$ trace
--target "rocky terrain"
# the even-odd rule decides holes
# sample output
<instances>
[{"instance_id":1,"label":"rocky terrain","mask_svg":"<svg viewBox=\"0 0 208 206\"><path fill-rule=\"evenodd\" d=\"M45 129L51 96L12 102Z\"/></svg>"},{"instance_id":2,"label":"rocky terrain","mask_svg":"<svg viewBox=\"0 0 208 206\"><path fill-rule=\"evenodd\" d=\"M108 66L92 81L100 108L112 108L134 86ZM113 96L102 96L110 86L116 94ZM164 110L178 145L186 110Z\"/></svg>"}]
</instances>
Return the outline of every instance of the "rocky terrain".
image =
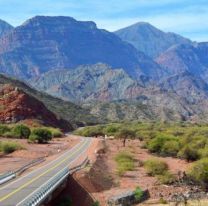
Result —
<instances>
[{"instance_id":1,"label":"rocky terrain","mask_svg":"<svg viewBox=\"0 0 208 206\"><path fill-rule=\"evenodd\" d=\"M41 124L50 126L57 127L64 129L68 129L72 128L68 122L63 120L57 119L56 115L47 109L43 103L31 96L22 91L17 87L14 87L10 85L0 85L0 122L3 123L15 123L23 120L27 120L31 119L40 121L42 123Z\"/></svg>"},{"instance_id":2,"label":"rocky terrain","mask_svg":"<svg viewBox=\"0 0 208 206\"><path fill-rule=\"evenodd\" d=\"M65 101L54 97L42 92L38 92L37 90L33 89L26 84L18 80L7 77L3 75L0 75L0 85L10 84L14 87L17 87L29 95L44 103L44 104L48 110L52 111L56 115L58 119L63 119L67 121L69 125L73 125L75 127L88 124L94 124L99 121L97 118L92 115L86 110L68 101Z\"/></svg>"},{"instance_id":3,"label":"rocky terrain","mask_svg":"<svg viewBox=\"0 0 208 206\"><path fill-rule=\"evenodd\" d=\"M193 121L200 120L207 120L204 109L207 104L208 92L208 86L202 79L194 77L189 73L185 72L175 75L170 76L156 85L143 86L133 79L121 69L113 69L107 65L103 64L99 64L95 65L81 66L74 70L56 70L48 72L30 81L34 87L51 94L80 104L84 107L91 111L92 114L105 121L136 120L134 119L145 120L170 120L174 121L179 120L188 120ZM200 105L200 109L196 107Z\"/></svg>"},{"instance_id":4,"label":"rocky terrain","mask_svg":"<svg viewBox=\"0 0 208 206\"><path fill-rule=\"evenodd\" d=\"M99 101L109 101L128 98L135 98L139 94L140 94L144 87L140 85L137 81L133 80L124 70L120 69L114 69L109 66L105 64L97 64L91 65L81 66L73 70L56 70L50 71L41 75L40 77L30 80L30 83L36 88L40 90L51 94L77 103L87 102L96 100Z\"/></svg>"},{"instance_id":5,"label":"rocky terrain","mask_svg":"<svg viewBox=\"0 0 208 206\"><path fill-rule=\"evenodd\" d=\"M117 35L123 40L131 44L140 51L144 52L147 55L154 59L155 58L168 49L172 46L174 45L181 44L191 44L190 40L179 35L174 33L169 32L167 33L160 30L156 28L150 24L145 22L139 22L135 24L117 31L114 33Z\"/></svg>"},{"instance_id":6,"label":"rocky terrain","mask_svg":"<svg viewBox=\"0 0 208 206\"><path fill-rule=\"evenodd\" d=\"M173 74L178 74L182 72L188 72L192 74L192 76L201 77L204 81L208 82L208 62L207 58L208 52L208 44L206 43L195 43L194 45L190 45L184 44L174 46L170 48L159 56L156 60L156 62L157 62L170 73Z\"/></svg>"}]
</instances>

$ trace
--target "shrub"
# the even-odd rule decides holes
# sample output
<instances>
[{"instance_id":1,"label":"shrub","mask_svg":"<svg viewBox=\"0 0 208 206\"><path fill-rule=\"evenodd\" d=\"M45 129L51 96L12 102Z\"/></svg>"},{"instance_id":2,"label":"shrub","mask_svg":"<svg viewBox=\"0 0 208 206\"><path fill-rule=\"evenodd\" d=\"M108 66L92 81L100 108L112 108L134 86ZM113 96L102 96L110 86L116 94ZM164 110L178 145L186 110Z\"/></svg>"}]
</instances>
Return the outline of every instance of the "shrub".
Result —
<instances>
[{"instance_id":1,"label":"shrub","mask_svg":"<svg viewBox=\"0 0 208 206\"><path fill-rule=\"evenodd\" d=\"M8 131L10 132L5 132L3 136L9 138L13 138L14 136L12 132L13 131Z\"/></svg>"},{"instance_id":2,"label":"shrub","mask_svg":"<svg viewBox=\"0 0 208 206\"><path fill-rule=\"evenodd\" d=\"M10 131L10 128L8 126L4 125L0 125L0 136L4 136L5 133Z\"/></svg>"},{"instance_id":3,"label":"shrub","mask_svg":"<svg viewBox=\"0 0 208 206\"><path fill-rule=\"evenodd\" d=\"M38 128L34 129L31 133L31 134L29 138L30 141L35 142L37 141L39 143L46 143L52 139L52 135L51 131L45 128Z\"/></svg>"},{"instance_id":4,"label":"shrub","mask_svg":"<svg viewBox=\"0 0 208 206\"><path fill-rule=\"evenodd\" d=\"M24 138L28 139L31 133L30 128L24 125L18 125L12 128L12 133L14 137L19 138Z\"/></svg>"},{"instance_id":5,"label":"shrub","mask_svg":"<svg viewBox=\"0 0 208 206\"><path fill-rule=\"evenodd\" d=\"M199 159L200 156L198 150L194 148L192 147L194 146L188 145L184 146L180 151L179 150L178 157L188 160L186 161L194 161L198 159Z\"/></svg>"},{"instance_id":6,"label":"shrub","mask_svg":"<svg viewBox=\"0 0 208 206\"><path fill-rule=\"evenodd\" d=\"M178 152L180 147L179 148L178 138L175 137L170 135L161 135L161 134L156 137L150 140L147 144L147 148L148 148L150 152L152 152L165 155L176 156Z\"/></svg>"},{"instance_id":7,"label":"shrub","mask_svg":"<svg viewBox=\"0 0 208 206\"><path fill-rule=\"evenodd\" d=\"M12 142L1 142L0 147L0 151L1 151L6 154L8 154L20 149L22 149L22 148L18 143Z\"/></svg>"},{"instance_id":8,"label":"shrub","mask_svg":"<svg viewBox=\"0 0 208 206\"><path fill-rule=\"evenodd\" d=\"M144 191L139 187L138 186L134 192L134 196L137 202L138 200L138 202L141 201L144 195Z\"/></svg>"},{"instance_id":9,"label":"shrub","mask_svg":"<svg viewBox=\"0 0 208 206\"><path fill-rule=\"evenodd\" d=\"M168 156L177 156L177 154L179 151L180 147L178 141L172 140L165 142L163 146L162 145L162 149L161 153Z\"/></svg>"},{"instance_id":10,"label":"shrub","mask_svg":"<svg viewBox=\"0 0 208 206\"><path fill-rule=\"evenodd\" d=\"M115 158L115 160L117 163L117 171L118 175L122 176L126 171L131 171L133 170L135 165L134 164L134 160L131 154L130 154L126 152L121 152L117 154Z\"/></svg>"},{"instance_id":11,"label":"shrub","mask_svg":"<svg viewBox=\"0 0 208 206\"><path fill-rule=\"evenodd\" d=\"M208 157L208 146L204 147L206 148L201 149L198 151L200 158L203 158Z\"/></svg>"},{"instance_id":12,"label":"shrub","mask_svg":"<svg viewBox=\"0 0 208 206\"><path fill-rule=\"evenodd\" d=\"M168 171L167 171L165 172L163 173L165 174L159 175L157 177L158 179L161 184L172 184L176 179L174 175Z\"/></svg>"},{"instance_id":13,"label":"shrub","mask_svg":"<svg viewBox=\"0 0 208 206\"><path fill-rule=\"evenodd\" d=\"M189 176L196 182L197 182L207 188L208 188L208 158L203 158L205 159L202 159L194 163L192 167L190 169L188 173Z\"/></svg>"},{"instance_id":14,"label":"shrub","mask_svg":"<svg viewBox=\"0 0 208 206\"><path fill-rule=\"evenodd\" d=\"M162 175L168 170L168 166L165 162L158 159L150 159L144 162L144 166L148 174L152 176L161 175Z\"/></svg>"},{"instance_id":15,"label":"shrub","mask_svg":"<svg viewBox=\"0 0 208 206\"><path fill-rule=\"evenodd\" d=\"M166 137L162 136L161 136L154 138L148 142L147 147L150 152L156 153L160 153L162 149L163 144L167 141Z\"/></svg>"},{"instance_id":16,"label":"shrub","mask_svg":"<svg viewBox=\"0 0 208 206\"><path fill-rule=\"evenodd\" d=\"M82 129L75 131L75 134L87 137L103 136L104 136L103 130L103 126L89 126L91 127L86 127Z\"/></svg>"},{"instance_id":17,"label":"shrub","mask_svg":"<svg viewBox=\"0 0 208 206\"><path fill-rule=\"evenodd\" d=\"M56 138L61 137L63 136L63 134L59 128L48 127L44 128L50 130L51 134L52 132L52 137L58 137Z\"/></svg>"},{"instance_id":18,"label":"shrub","mask_svg":"<svg viewBox=\"0 0 208 206\"><path fill-rule=\"evenodd\" d=\"M117 125L112 124L108 125L107 126L107 127L103 129L103 131L106 135L111 136L111 135L115 135L115 132L116 134L119 130L121 128Z\"/></svg>"}]
</instances>

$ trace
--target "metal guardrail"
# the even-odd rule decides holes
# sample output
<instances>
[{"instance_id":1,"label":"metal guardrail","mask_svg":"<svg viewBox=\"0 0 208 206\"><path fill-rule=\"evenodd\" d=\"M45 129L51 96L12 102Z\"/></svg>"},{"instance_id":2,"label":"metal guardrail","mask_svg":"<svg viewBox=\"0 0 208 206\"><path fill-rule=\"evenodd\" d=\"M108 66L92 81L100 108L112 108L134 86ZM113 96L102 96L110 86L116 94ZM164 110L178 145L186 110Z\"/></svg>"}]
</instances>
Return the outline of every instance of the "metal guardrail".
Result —
<instances>
[{"instance_id":1,"label":"metal guardrail","mask_svg":"<svg viewBox=\"0 0 208 206\"><path fill-rule=\"evenodd\" d=\"M68 175L73 173L83 168L87 165L89 161L87 157L81 164L77 166L70 169L66 168L64 169L51 179L42 186L41 188L34 192L34 193L31 198L30 198L22 205L25 206L37 206L41 204L42 204L49 194L53 192L68 176Z\"/></svg>"},{"instance_id":2,"label":"metal guardrail","mask_svg":"<svg viewBox=\"0 0 208 206\"><path fill-rule=\"evenodd\" d=\"M41 157L39 158L38 158L30 162L22 167L15 171L16 174L20 174L26 170L27 169L31 167L44 161L45 161L45 158Z\"/></svg>"},{"instance_id":3,"label":"metal guardrail","mask_svg":"<svg viewBox=\"0 0 208 206\"><path fill-rule=\"evenodd\" d=\"M14 171L10 171L2 175L0 175L0 185L5 183L10 180L16 177L16 175Z\"/></svg>"},{"instance_id":4,"label":"metal guardrail","mask_svg":"<svg viewBox=\"0 0 208 206\"><path fill-rule=\"evenodd\" d=\"M83 162L79 165L72 168L69 169L71 170L69 170L71 174L75 172L84 168L89 162L89 161L88 157L86 157Z\"/></svg>"},{"instance_id":5,"label":"metal guardrail","mask_svg":"<svg viewBox=\"0 0 208 206\"><path fill-rule=\"evenodd\" d=\"M41 157L41 158L36 159L27 164L15 171L10 171L2 175L0 175L0 185L5 183L11 180L12 179L16 178L17 175L22 173L23 172L27 169L35 165L44 161L45 159Z\"/></svg>"},{"instance_id":6,"label":"metal guardrail","mask_svg":"<svg viewBox=\"0 0 208 206\"><path fill-rule=\"evenodd\" d=\"M0 176L0 180L1 180L9 176L15 172L12 171L8 171L8 172L1 175Z\"/></svg>"}]
</instances>

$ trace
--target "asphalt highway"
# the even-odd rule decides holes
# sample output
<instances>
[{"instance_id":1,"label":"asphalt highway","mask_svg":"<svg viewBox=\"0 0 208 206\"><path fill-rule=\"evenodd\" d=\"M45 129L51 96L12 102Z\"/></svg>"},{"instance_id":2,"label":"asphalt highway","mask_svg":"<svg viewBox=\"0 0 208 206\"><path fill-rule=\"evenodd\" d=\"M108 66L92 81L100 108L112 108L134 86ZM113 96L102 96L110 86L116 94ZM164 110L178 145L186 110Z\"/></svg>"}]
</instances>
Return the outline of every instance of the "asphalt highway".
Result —
<instances>
[{"instance_id":1,"label":"asphalt highway","mask_svg":"<svg viewBox=\"0 0 208 206\"><path fill-rule=\"evenodd\" d=\"M68 166L76 165L76 161L87 152L87 151L90 146L92 140L89 138L83 138L80 143L79 142L76 146L62 154L56 159L41 167L21 177L20 177L9 183L0 187L0 206L22 206L27 199L31 196L33 192L39 188L45 183L59 172L64 168Z\"/></svg>"}]
</instances>

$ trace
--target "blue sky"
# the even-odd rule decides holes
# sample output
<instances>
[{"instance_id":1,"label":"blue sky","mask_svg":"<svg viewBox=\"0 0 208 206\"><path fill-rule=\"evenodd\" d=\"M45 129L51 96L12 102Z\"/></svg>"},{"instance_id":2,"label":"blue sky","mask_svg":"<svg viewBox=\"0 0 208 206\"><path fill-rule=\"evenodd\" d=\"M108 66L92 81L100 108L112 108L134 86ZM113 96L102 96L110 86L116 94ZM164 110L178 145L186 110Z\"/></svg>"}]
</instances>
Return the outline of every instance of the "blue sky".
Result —
<instances>
[{"instance_id":1,"label":"blue sky","mask_svg":"<svg viewBox=\"0 0 208 206\"><path fill-rule=\"evenodd\" d=\"M0 18L15 26L22 24L27 19L37 15L56 15L71 16L79 20L91 20L96 22L99 28L103 28L112 31L119 29L140 21L146 21L165 31L175 32L190 38L193 40L202 41L208 41L208 0L35 0L0 0Z\"/></svg>"}]
</instances>

